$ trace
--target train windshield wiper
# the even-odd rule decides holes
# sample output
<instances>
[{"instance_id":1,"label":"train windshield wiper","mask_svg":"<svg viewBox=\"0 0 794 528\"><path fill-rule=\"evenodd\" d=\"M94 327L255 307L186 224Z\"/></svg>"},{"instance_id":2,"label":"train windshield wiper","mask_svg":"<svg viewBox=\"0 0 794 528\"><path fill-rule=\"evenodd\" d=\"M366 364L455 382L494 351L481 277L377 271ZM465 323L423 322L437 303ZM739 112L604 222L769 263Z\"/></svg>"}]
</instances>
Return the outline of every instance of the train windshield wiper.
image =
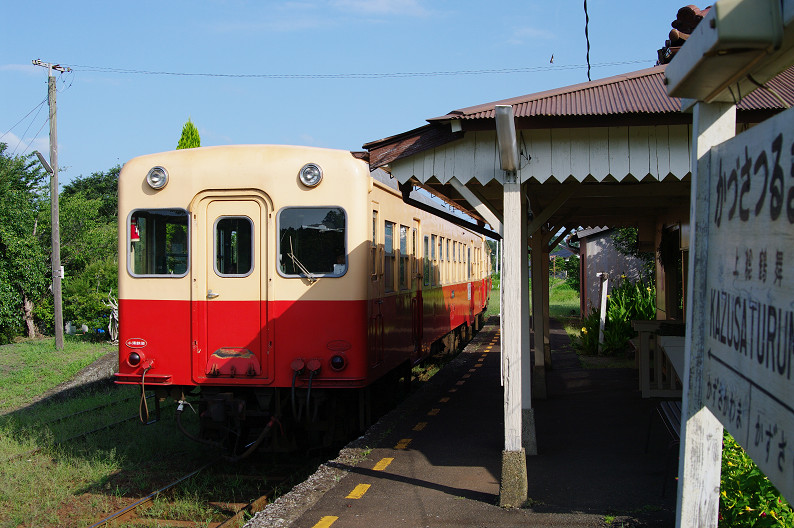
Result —
<instances>
[{"instance_id":1,"label":"train windshield wiper","mask_svg":"<svg viewBox=\"0 0 794 528\"><path fill-rule=\"evenodd\" d=\"M311 284L317 281L317 277L312 274L299 260L294 254L292 242L292 237L290 237L290 251L288 254L294 265L301 270L301 272L305 275L309 282Z\"/></svg>"}]
</instances>

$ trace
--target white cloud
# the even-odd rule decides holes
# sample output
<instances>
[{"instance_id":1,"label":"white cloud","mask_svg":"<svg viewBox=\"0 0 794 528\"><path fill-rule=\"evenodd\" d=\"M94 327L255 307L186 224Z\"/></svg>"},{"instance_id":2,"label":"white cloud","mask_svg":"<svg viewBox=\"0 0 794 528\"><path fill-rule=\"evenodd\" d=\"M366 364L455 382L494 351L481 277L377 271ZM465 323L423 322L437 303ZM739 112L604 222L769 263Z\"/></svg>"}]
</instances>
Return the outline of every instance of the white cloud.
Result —
<instances>
[{"instance_id":1,"label":"white cloud","mask_svg":"<svg viewBox=\"0 0 794 528\"><path fill-rule=\"evenodd\" d=\"M306 134L300 134L299 136L302 145L314 146L318 146L319 144L316 138L310 135Z\"/></svg>"},{"instance_id":2,"label":"white cloud","mask_svg":"<svg viewBox=\"0 0 794 528\"><path fill-rule=\"evenodd\" d=\"M42 68L34 66L31 64L2 64L0 67L0 71L13 71L31 74L40 73Z\"/></svg>"},{"instance_id":3,"label":"white cloud","mask_svg":"<svg viewBox=\"0 0 794 528\"><path fill-rule=\"evenodd\" d=\"M416 16L427 16L430 12L419 1L415 0L334 0L331 4L339 9L347 11L353 11L364 14L373 15L393 15Z\"/></svg>"},{"instance_id":4,"label":"white cloud","mask_svg":"<svg viewBox=\"0 0 794 528\"><path fill-rule=\"evenodd\" d=\"M49 147L49 139L45 137L30 138L22 139L10 132L0 137L0 143L7 143L6 155L26 155L37 150L48 157Z\"/></svg>"}]
</instances>

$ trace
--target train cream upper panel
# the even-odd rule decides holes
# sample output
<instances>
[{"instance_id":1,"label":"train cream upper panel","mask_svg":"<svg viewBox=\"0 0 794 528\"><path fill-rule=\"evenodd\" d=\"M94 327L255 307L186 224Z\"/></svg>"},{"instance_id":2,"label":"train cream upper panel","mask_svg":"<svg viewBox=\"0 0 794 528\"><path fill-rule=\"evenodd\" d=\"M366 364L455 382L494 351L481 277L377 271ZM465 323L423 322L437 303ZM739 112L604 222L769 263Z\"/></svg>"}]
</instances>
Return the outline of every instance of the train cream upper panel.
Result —
<instances>
[{"instance_id":1,"label":"train cream upper panel","mask_svg":"<svg viewBox=\"0 0 794 528\"><path fill-rule=\"evenodd\" d=\"M391 259L393 283L392 288L385 288L383 295L393 295L405 290L406 286L399 278L399 259L404 256L408 258L409 265L420 269L412 268L412 274L419 273L423 280L420 287L426 288L477 280L485 277L486 267L484 260L486 244L483 237L463 227L450 223L435 215L406 205L402 200L402 195L394 189L376 180L372 194L371 214L375 216L375 237L379 253L376 259L378 265L377 274L388 281L388 275L384 276L384 270L390 265L385 256L391 251ZM402 253L400 246L403 228L410 239L406 241L407 255ZM391 248L384 248L384 242L390 238L386 231L388 224L391 228ZM413 235L417 235L414 249ZM417 289L413 283L409 289Z\"/></svg>"},{"instance_id":2,"label":"train cream upper panel","mask_svg":"<svg viewBox=\"0 0 794 528\"><path fill-rule=\"evenodd\" d=\"M352 273L334 276L334 272L356 264L365 266L369 247L369 194L372 184L367 165L345 151L284 146L241 145L187 149L137 157L124 165L119 180L119 253L122 259L119 286L121 298L188 300L200 277L213 276L195 266L215 266L215 275L240 278L226 283L239 291L224 291L225 296L234 298L323 299L366 299L366 285ZM332 215L336 224L345 223L347 261L328 269L329 273L312 282L289 271L296 263L277 266L278 232L283 213L284 225L297 222L312 223L318 214ZM170 247L179 247L178 255L159 267L148 266L145 256L129 241L139 239L148 222L150 232L158 226L173 240ZM245 253L245 270L217 268L223 264L223 257L209 258L223 233L251 240L250 254ZM308 163L313 163L322 168L322 181L312 189L299 181L299 170ZM167 185L156 191L145 181L152 167L162 167L168 174ZM203 299L206 292L195 290L193 299ZM320 222L303 228L321 229L327 227ZM255 288L251 276L262 282Z\"/></svg>"}]
</instances>

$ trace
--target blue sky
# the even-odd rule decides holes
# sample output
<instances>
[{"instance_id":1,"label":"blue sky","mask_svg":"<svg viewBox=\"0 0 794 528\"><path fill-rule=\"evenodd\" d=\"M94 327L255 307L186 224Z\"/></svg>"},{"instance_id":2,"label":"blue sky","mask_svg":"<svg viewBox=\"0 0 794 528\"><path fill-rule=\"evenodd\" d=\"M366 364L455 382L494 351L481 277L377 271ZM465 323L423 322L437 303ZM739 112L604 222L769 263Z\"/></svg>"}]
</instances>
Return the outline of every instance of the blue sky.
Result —
<instances>
[{"instance_id":1,"label":"blue sky","mask_svg":"<svg viewBox=\"0 0 794 528\"><path fill-rule=\"evenodd\" d=\"M4 1L0 23L0 141L8 144L7 153L23 154L33 150L48 151L46 69L30 65L32 59L71 66L74 72L58 75L58 139L61 183L121 164L138 155L174 149L188 117L200 131L203 146L230 144L297 144L359 151L364 143L413 129L450 110L587 81L585 17L582 0L522 1L410 0L313 0L282 2L232 0L44 1ZM595 79L653 66L683 0L592 0L588 1L591 75ZM498 73L469 73L495 69Z\"/></svg>"}]
</instances>

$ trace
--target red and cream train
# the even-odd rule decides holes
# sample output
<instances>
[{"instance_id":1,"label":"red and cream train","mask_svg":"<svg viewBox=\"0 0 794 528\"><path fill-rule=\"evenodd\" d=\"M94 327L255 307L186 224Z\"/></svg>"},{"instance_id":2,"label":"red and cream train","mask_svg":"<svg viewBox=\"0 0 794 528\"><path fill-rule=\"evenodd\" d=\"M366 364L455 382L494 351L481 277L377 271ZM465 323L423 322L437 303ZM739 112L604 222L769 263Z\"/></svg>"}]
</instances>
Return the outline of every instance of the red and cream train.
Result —
<instances>
[{"instance_id":1,"label":"red and cream train","mask_svg":"<svg viewBox=\"0 0 794 528\"><path fill-rule=\"evenodd\" d=\"M366 388L388 374L421 361L430 353L431 345L449 333L478 327L488 300L490 256L483 236L420 208L405 204L401 192L370 174L368 164L346 151L299 147L251 145L188 149L138 157L125 164L119 179L119 294L120 338L117 383L143 385L182 401L195 387L201 388L201 437L228 442L224 435L242 435L240 424L257 420L283 431L285 422L328 430L351 415L356 421L367 413Z\"/></svg>"}]
</instances>

